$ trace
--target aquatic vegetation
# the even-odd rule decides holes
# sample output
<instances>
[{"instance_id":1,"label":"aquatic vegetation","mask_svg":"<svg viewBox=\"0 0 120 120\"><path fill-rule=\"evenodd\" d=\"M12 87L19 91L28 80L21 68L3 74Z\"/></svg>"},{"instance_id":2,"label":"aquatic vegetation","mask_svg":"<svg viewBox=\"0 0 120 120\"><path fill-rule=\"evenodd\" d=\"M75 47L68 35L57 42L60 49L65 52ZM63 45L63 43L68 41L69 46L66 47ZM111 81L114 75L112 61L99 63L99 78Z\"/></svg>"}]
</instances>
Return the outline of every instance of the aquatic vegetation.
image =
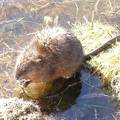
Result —
<instances>
[{"instance_id":1,"label":"aquatic vegetation","mask_svg":"<svg viewBox=\"0 0 120 120\"><path fill-rule=\"evenodd\" d=\"M118 30L113 27L109 25L103 24L96 22L97 23L80 24L80 23L73 25L73 31L76 35L80 41L81 41L85 51L85 55L86 54L97 48L101 45L105 43L105 42L118 35L119 34L120 34ZM111 82L113 81L119 83L116 81L120 80L120 44L119 42L115 42L117 43L111 46L113 47L107 49L91 59L91 60L87 62L89 65L90 69L94 68L94 72L100 73L104 84L109 84L109 87L111 87L116 90L116 87L111 86ZM120 91L120 89L118 86L117 88L117 92Z\"/></svg>"}]
</instances>

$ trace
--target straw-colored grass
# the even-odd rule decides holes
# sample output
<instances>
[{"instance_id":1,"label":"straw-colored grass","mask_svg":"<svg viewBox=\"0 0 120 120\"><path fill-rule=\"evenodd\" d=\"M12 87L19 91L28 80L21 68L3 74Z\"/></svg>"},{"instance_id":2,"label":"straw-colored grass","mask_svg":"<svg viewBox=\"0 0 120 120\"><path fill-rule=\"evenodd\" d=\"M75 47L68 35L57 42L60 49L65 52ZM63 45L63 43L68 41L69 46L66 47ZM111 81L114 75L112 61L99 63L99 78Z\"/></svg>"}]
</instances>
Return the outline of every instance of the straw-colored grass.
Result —
<instances>
[{"instance_id":1,"label":"straw-colored grass","mask_svg":"<svg viewBox=\"0 0 120 120\"><path fill-rule=\"evenodd\" d=\"M34 103L31 101L23 101L22 99L14 98L11 98L7 99L0 99L0 120L54 120L54 118L52 116L42 115L42 113L39 106Z\"/></svg>"},{"instance_id":2,"label":"straw-colored grass","mask_svg":"<svg viewBox=\"0 0 120 120\"><path fill-rule=\"evenodd\" d=\"M103 83L111 85L112 87L112 88L117 90L117 92L120 91L120 88L118 87L114 87L112 86L117 85L116 84L112 85L110 84L114 82L115 83L120 80L120 44L119 42L115 44L111 46L113 47L107 49L91 59L92 60L86 62L91 66L89 66L90 70L92 68L96 68L93 70L99 72L102 76ZM104 43L109 40L113 37L117 36L119 34L118 30L113 27L112 26L99 23L95 22L97 23L80 24L80 23L74 25L73 27L73 31L76 35L80 41L81 41L84 48L85 54L87 54L93 50L94 50ZM116 86L120 86L120 83L119 85L117 84L118 85Z\"/></svg>"}]
</instances>

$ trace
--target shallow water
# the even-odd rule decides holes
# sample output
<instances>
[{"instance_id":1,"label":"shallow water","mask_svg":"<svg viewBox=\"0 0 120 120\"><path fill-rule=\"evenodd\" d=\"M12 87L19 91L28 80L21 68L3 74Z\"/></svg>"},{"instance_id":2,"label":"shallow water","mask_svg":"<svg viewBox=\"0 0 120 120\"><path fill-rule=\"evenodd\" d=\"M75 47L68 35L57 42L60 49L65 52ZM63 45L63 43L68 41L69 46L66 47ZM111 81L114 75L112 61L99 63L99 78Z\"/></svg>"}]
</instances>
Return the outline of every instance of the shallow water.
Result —
<instances>
[{"instance_id":1,"label":"shallow water","mask_svg":"<svg viewBox=\"0 0 120 120\"><path fill-rule=\"evenodd\" d=\"M86 17L91 22L91 17L94 6L97 0L84 0L79 0L76 7L76 3L66 2L64 4L60 4L56 7L51 6L47 8L36 11L36 6L38 9L38 2L36 5L32 2L37 0L25 0L27 1L19 0L5 0L0 2L0 52L1 54L5 51L16 50L21 49L21 45L25 45L27 40L29 43L29 41L33 35L33 32L36 32L44 27L44 16L52 16L54 17L59 16L58 24L65 27L70 28L73 23L77 20L81 22L86 22ZM70 120L115 120L116 115L115 114L117 111L116 107L118 103L113 100L112 96L106 95L101 86L101 83L99 79L96 75L92 75L89 71L82 69L80 79L74 81L78 84L74 84L66 89L63 94L58 97L52 99L52 101L46 101L46 105L42 104L43 105L42 110L54 115L57 120L65 119ZM15 56L17 55L9 54L10 55L0 55L0 80L1 78L0 85L0 97L6 97L13 96L13 89L15 81L13 81L13 70L15 63ZM109 3L103 0L103 2L101 1L94 19L100 21L113 23L120 26L119 19L120 14L117 12L118 15L112 17L106 16L109 21L104 18L102 14L104 13L107 14L109 6L106 5ZM113 0L113 5L117 7L120 3L119 0ZM62 2L67 0L50 0L56 2ZM44 0L45 4L47 4L47 0ZM77 11L77 7L80 9ZM47 110L45 109L47 105ZM41 4L45 5L42 2Z\"/></svg>"},{"instance_id":2,"label":"shallow water","mask_svg":"<svg viewBox=\"0 0 120 120\"><path fill-rule=\"evenodd\" d=\"M81 73L81 75L80 79L77 80L73 78L72 83L70 84L73 84L66 89L65 89L63 94L56 98L53 98L50 103L50 101L44 102L47 103L45 106L42 104L46 109L43 108L43 111L49 112L49 114L52 114L56 119L57 120L97 120L115 120L115 113L117 112L116 107L118 103L113 101L113 97L108 95L102 90L101 85L99 78L95 75L93 75L87 70L81 70L80 75ZM48 105L52 104L51 105L51 106ZM74 81L76 82L73 82Z\"/></svg>"}]
</instances>

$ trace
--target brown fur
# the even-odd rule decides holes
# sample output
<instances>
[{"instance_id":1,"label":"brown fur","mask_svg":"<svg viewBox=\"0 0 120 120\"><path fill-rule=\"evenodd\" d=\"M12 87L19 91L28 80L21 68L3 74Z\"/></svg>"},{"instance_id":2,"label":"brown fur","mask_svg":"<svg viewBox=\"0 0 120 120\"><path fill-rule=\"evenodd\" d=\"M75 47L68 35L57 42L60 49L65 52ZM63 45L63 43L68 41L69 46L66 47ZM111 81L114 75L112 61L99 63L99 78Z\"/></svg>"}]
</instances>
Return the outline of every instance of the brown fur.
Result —
<instances>
[{"instance_id":1,"label":"brown fur","mask_svg":"<svg viewBox=\"0 0 120 120\"><path fill-rule=\"evenodd\" d=\"M34 82L51 82L61 77L64 78L70 78L73 74L80 66L83 62L84 56L82 46L80 42L71 32L60 27L54 27L56 28L42 30L42 31L37 33L34 37L30 43L21 53L18 57L16 65L16 79L23 79L30 80Z\"/></svg>"},{"instance_id":2,"label":"brown fur","mask_svg":"<svg viewBox=\"0 0 120 120\"><path fill-rule=\"evenodd\" d=\"M87 55L84 55L81 43L80 42L73 34L73 33L67 30L60 27L54 27L56 28L51 28L45 29L40 32L37 33L34 37L30 43L21 53L18 57L16 65L16 74L15 72L16 79L24 79L29 80L35 82L52 82L57 79L60 78L70 78L77 69L79 69L83 62L89 59L91 59L91 56L95 56L96 55L105 49L110 45L116 42L116 41L120 41L120 35L110 40L100 47L94 51Z\"/></svg>"}]
</instances>

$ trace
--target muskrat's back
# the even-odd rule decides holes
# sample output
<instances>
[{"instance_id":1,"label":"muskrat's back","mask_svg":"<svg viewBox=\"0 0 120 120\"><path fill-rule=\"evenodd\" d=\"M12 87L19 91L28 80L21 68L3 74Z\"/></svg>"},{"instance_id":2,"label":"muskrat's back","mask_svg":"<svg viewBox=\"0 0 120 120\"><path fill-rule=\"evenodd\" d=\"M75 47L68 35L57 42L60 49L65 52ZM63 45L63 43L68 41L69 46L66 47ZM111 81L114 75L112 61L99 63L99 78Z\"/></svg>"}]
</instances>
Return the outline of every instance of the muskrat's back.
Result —
<instances>
[{"instance_id":1,"label":"muskrat's back","mask_svg":"<svg viewBox=\"0 0 120 120\"><path fill-rule=\"evenodd\" d=\"M16 65L16 79L25 79L30 80L36 82L50 82L55 80L61 77L63 78L67 78L71 77L74 72L79 68L83 61L83 57L84 58L82 46L80 42L73 34L73 33L63 28L59 27L53 27L55 28L51 28L45 29L40 32L36 33L36 34L30 42L31 43L27 46L25 48L18 57Z\"/></svg>"}]
</instances>

